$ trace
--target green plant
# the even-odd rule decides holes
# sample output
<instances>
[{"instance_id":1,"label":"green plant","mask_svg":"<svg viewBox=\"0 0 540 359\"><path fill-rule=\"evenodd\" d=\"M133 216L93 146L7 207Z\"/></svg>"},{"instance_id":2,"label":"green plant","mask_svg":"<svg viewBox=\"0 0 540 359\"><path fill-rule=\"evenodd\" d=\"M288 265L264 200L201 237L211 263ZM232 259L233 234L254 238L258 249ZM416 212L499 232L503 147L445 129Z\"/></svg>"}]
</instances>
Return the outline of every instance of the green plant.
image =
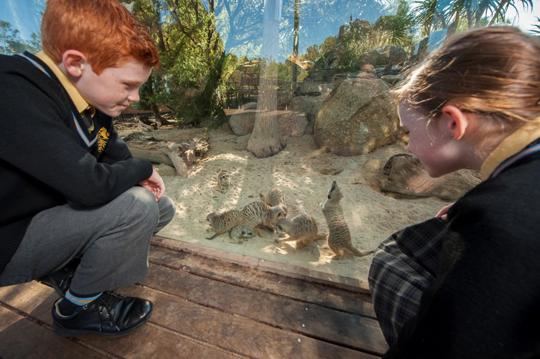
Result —
<instances>
[{"instance_id":1,"label":"green plant","mask_svg":"<svg viewBox=\"0 0 540 359\"><path fill-rule=\"evenodd\" d=\"M533 29L531 31L536 34L540 35L540 17L536 17L537 23L533 25Z\"/></svg>"},{"instance_id":2,"label":"green plant","mask_svg":"<svg viewBox=\"0 0 540 359\"><path fill-rule=\"evenodd\" d=\"M40 40L37 34L33 33L30 41L26 41L21 38L18 30L13 28L9 22L4 21L0 20L0 54L13 54L20 53L24 51L37 52L40 48Z\"/></svg>"}]
</instances>

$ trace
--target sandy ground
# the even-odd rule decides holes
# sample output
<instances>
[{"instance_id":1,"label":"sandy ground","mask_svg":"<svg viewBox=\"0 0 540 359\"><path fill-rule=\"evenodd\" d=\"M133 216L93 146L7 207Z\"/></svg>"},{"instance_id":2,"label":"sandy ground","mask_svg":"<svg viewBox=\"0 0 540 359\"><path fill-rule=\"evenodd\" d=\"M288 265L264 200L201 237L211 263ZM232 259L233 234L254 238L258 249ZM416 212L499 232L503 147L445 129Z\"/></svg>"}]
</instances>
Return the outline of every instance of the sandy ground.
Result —
<instances>
[{"instance_id":1,"label":"sandy ground","mask_svg":"<svg viewBox=\"0 0 540 359\"><path fill-rule=\"evenodd\" d=\"M396 199L378 192L370 187L362 171L362 166L367 159L379 159L383 161L393 154L404 151L403 147L396 145L388 146L368 155L341 157L318 150L311 135L288 139L286 148L278 154L270 158L258 159L244 149L249 136L237 137L227 127L209 131L210 141L210 150L207 157L191 169L188 178L164 176L168 194L176 205L177 211L172 223L160 232L162 236L177 240L195 243L218 249L278 262L285 262L325 273L331 273L355 279L366 279L373 255L336 260L331 259L332 255L326 244L322 241L297 251L292 244L275 244L274 239L278 237L269 233L264 237L254 237L240 244L232 243L227 234L223 234L211 240L204 238L209 236L206 215L211 212L241 207L259 198L259 193L276 187L282 190L291 217L302 210L317 219L321 231L327 232L326 223L320 207L333 180L337 180L343 194L342 206L352 235L353 246L361 250L373 250L392 233L406 226L429 218L446 203L434 198L414 199ZM217 191L216 184L217 173L221 168L232 172L232 182L229 190L224 193Z\"/></svg>"}]
</instances>

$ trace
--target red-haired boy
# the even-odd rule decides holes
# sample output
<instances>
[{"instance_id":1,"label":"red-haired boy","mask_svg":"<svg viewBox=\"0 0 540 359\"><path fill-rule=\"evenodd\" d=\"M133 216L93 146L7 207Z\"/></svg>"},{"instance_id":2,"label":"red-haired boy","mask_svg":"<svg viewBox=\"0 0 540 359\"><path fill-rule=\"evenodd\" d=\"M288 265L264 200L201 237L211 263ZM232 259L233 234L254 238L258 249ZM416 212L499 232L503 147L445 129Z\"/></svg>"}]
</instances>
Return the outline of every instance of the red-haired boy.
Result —
<instances>
[{"instance_id":1,"label":"red-haired boy","mask_svg":"<svg viewBox=\"0 0 540 359\"><path fill-rule=\"evenodd\" d=\"M164 194L165 187L161 178L149 162L133 157L114 129L111 118L117 116L132 103L139 100L139 90L159 61L156 49L149 35L124 7L115 0L48 0L42 23L42 39L43 51L35 55L28 53L12 56L0 56L0 132L3 138L0 144L0 200L4 208L0 213L0 285L9 285L39 279L53 286L61 295L52 308L54 328L58 334L71 336L86 333L113 335L123 334L147 322L152 310L152 304L144 299L120 296L110 291L142 280L147 273L149 244L152 235L169 223L174 214L174 205Z\"/></svg>"}]
</instances>

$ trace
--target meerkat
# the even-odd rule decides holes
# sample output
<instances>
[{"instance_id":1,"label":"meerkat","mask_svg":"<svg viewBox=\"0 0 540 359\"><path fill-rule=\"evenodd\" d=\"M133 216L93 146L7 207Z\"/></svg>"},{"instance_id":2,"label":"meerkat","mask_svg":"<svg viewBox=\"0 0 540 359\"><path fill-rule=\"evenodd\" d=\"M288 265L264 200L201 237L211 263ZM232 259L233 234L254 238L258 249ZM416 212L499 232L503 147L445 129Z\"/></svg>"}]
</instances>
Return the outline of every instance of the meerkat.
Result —
<instances>
[{"instance_id":1,"label":"meerkat","mask_svg":"<svg viewBox=\"0 0 540 359\"><path fill-rule=\"evenodd\" d=\"M292 241L296 242L296 249L301 249L316 241L326 239L327 234L319 234L317 223L313 217L303 213L297 215L291 219L286 218L279 221L277 225L278 230L286 233L287 237L283 237L276 240L277 243Z\"/></svg>"},{"instance_id":2,"label":"meerkat","mask_svg":"<svg viewBox=\"0 0 540 359\"><path fill-rule=\"evenodd\" d=\"M341 205L339 203L343 196L338 186L336 181L333 181L331 188L328 194L327 199L323 205L322 210L327 223L329 232L327 242L329 247L335 254L334 259L339 259L350 253L355 256L364 256L373 253L373 251L362 252L352 246L351 235L345 219Z\"/></svg>"},{"instance_id":3,"label":"meerkat","mask_svg":"<svg viewBox=\"0 0 540 359\"><path fill-rule=\"evenodd\" d=\"M218 191L223 193L226 192L229 188L231 183L230 178L230 173L226 170L221 169L218 171L217 178L217 184L216 186Z\"/></svg>"},{"instance_id":4,"label":"meerkat","mask_svg":"<svg viewBox=\"0 0 540 359\"><path fill-rule=\"evenodd\" d=\"M239 244L245 241L246 241L254 236L253 230L250 228L243 225L239 225L232 228L229 232L229 237L232 241L232 243L236 243Z\"/></svg>"},{"instance_id":5,"label":"meerkat","mask_svg":"<svg viewBox=\"0 0 540 359\"><path fill-rule=\"evenodd\" d=\"M276 188L272 188L266 195L262 193L259 194L261 201L265 203L269 206L273 207L277 206L281 207L285 214L286 216L288 212L287 207L285 204L284 197L282 191ZM275 231L276 227L270 227L271 231Z\"/></svg>"},{"instance_id":6,"label":"meerkat","mask_svg":"<svg viewBox=\"0 0 540 359\"><path fill-rule=\"evenodd\" d=\"M282 191L276 188L271 189L266 195L262 193L259 194L261 201L265 203L270 206L276 206L282 204L284 204L284 197Z\"/></svg>"},{"instance_id":7,"label":"meerkat","mask_svg":"<svg viewBox=\"0 0 540 359\"><path fill-rule=\"evenodd\" d=\"M261 201L272 207L279 206L282 208L285 213L286 216L287 212L287 207L285 204L284 197L282 191L276 188L272 188L266 195L262 193L259 194Z\"/></svg>"},{"instance_id":8,"label":"meerkat","mask_svg":"<svg viewBox=\"0 0 540 359\"><path fill-rule=\"evenodd\" d=\"M207 215L207 220L209 223L211 229L215 232L213 236L205 238L208 239L212 239L221 234L229 231L229 236L231 230L242 222L242 212L236 209L232 209L227 211L219 213L213 212Z\"/></svg>"},{"instance_id":9,"label":"meerkat","mask_svg":"<svg viewBox=\"0 0 540 359\"><path fill-rule=\"evenodd\" d=\"M258 236L261 236L259 229L262 226L270 228L274 228L278 221L286 217L286 212L280 205L276 206L270 206L261 201L254 201L245 206L241 211L240 218L240 224L247 226L245 227L253 228Z\"/></svg>"}]
</instances>

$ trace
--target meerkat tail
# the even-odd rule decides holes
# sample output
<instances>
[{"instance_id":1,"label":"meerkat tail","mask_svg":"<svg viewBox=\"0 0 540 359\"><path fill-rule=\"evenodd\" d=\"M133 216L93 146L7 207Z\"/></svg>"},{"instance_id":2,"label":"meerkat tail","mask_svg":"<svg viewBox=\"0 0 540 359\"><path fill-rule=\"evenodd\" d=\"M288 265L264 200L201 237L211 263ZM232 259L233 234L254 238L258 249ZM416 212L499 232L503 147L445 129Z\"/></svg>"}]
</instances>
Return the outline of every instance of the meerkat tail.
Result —
<instances>
[{"instance_id":1,"label":"meerkat tail","mask_svg":"<svg viewBox=\"0 0 540 359\"><path fill-rule=\"evenodd\" d=\"M375 252L374 250L362 251L359 250L351 245L348 249L356 256L361 257L371 254Z\"/></svg>"},{"instance_id":2,"label":"meerkat tail","mask_svg":"<svg viewBox=\"0 0 540 359\"><path fill-rule=\"evenodd\" d=\"M205 237L205 239L210 240L214 239L218 234L217 233L213 233L215 234L210 237Z\"/></svg>"}]
</instances>

